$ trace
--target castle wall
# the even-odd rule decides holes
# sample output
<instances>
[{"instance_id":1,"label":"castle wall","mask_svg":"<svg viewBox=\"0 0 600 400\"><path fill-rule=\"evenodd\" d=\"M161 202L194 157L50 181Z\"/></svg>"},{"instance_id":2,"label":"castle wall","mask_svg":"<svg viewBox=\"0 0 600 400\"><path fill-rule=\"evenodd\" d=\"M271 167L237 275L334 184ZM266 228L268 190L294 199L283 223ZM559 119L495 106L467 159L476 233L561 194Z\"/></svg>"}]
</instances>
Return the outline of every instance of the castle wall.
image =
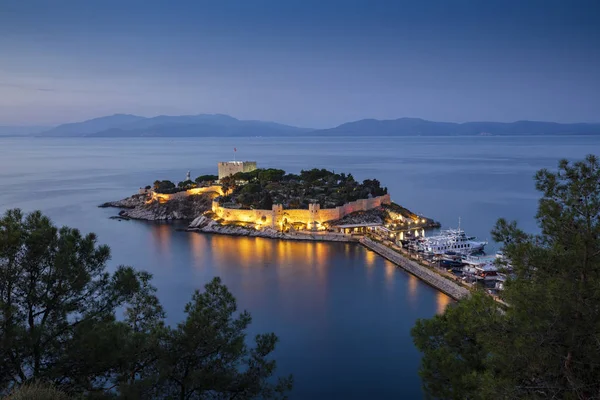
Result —
<instances>
[{"instance_id":1,"label":"castle wall","mask_svg":"<svg viewBox=\"0 0 600 400\"><path fill-rule=\"evenodd\" d=\"M353 202L347 203L339 207L340 211L340 218L351 213L359 211L364 211L379 207L383 204L391 204L390 194L386 194L386 195L375 197L368 199L360 199Z\"/></svg>"},{"instance_id":2,"label":"castle wall","mask_svg":"<svg viewBox=\"0 0 600 400\"><path fill-rule=\"evenodd\" d=\"M169 194L167 194L152 192L152 200L159 200L161 203L177 199L183 198L188 196L187 192L180 192Z\"/></svg>"},{"instance_id":3,"label":"castle wall","mask_svg":"<svg viewBox=\"0 0 600 400\"><path fill-rule=\"evenodd\" d=\"M217 193L219 195L224 195L222 187L217 185L213 185L213 186L194 188L185 191L169 194L155 193L157 192L152 191L152 200L157 200L161 202L166 202L171 200L183 198L192 195L196 195L213 192Z\"/></svg>"},{"instance_id":4,"label":"castle wall","mask_svg":"<svg viewBox=\"0 0 600 400\"><path fill-rule=\"evenodd\" d=\"M253 210L235 209L220 207L218 201L213 201L212 206L212 211L220 218L226 221L254 223L266 226L274 226L274 214L273 210Z\"/></svg>"},{"instance_id":5,"label":"castle wall","mask_svg":"<svg viewBox=\"0 0 600 400\"><path fill-rule=\"evenodd\" d=\"M201 187L193 188L186 191L187 195L195 195L207 193L211 192L215 192L219 195L221 196L225 194L222 188L222 186L216 185L212 185L214 186Z\"/></svg>"},{"instance_id":6,"label":"castle wall","mask_svg":"<svg viewBox=\"0 0 600 400\"><path fill-rule=\"evenodd\" d=\"M278 227L285 222L289 224L297 222L303 223L312 227L315 222L322 224L326 222L339 219L353 212L369 210L391 202L389 194L369 199L362 199L331 209L320 209L319 204L313 204L309 205L309 209L285 209L279 204L273 205L272 210L251 210L233 209L221 207L217 201L213 201L212 210L218 217L226 221L236 221L254 223L264 226Z\"/></svg>"},{"instance_id":7,"label":"castle wall","mask_svg":"<svg viewBox=\"0 0 600 400\"><path fill-rule=\"evenodd\" d=\"M340 219L342 216L340 213L340 209L339 207L332 209L320 209L315 219L317 222L322 223L329 221Z\"/></svg>"}]
</instances>

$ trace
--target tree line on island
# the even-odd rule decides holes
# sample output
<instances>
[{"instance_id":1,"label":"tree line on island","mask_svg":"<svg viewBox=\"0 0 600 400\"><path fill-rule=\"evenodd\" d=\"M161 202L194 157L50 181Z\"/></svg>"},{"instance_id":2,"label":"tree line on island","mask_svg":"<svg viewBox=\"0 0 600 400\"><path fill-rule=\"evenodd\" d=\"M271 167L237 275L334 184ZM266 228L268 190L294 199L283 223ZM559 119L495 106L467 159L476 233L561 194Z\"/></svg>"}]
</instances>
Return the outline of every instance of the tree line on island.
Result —
<instances>
[{"instance_id":1,"label":"tree line on island","mask_svg":"<svg viewBox=\"0 0 600 400\"><path fill-rule=\"evenodd\" d=\"M185 308L186 320L169 327L148 273L124 266L109 274L105 266L110 254L107 246L98 246L95 234L82 235L77 229L56 227L38 211L25 216L20 210L8 210L0 221L0 394L8 394L10 398L57 398L123 398L238 399L284 397L291 388L291 376L274 380L275 362L270 358L278 338L273 334L258 335L251 346L245 332L252 319L246 311L238 312L235 298L217 277L207 284L204 291L196 291ZM494 239L503 244L503 251L514 267L502 296L506 307L480 291L448 307L442 315L418 321L412 330L414 342L423 355L420 372L427 397L442 399L600 399L600 165L596 157L590 156L576 163L561 161L557 172L542 170L536 174L536 187L542 193L537 215L541 233L531 235L520 230L516 223L500 219L493 230ZM315 172L315 182L330 175Z\"/></svg>"},{"instance_id":2,"label":"tree line on island","mask_svg":"<svg viewBox=\"0 0 600 400\"><path fill-rule=\"evenodd\" d=\"M234 203L244 208L251 209L271 209L273 204L282 204L284 208L293 209L308 209L309 204L320 204L321 208L334 208L353 201L375 197L387 194L387 188L382 186L377 179L365 179L362 183L355 180L352 174L338 173L324 169L303 170L298 174L287 173L280 169L258 169L250 172L240 173L221 179L221 183L226 191L232 190L227 196L222 196L219 200L221 204Z\"/></svg>"},{"instance_id":3,"label":"tree line on island","mask_svg":"<svg viewBox=\"0 0 600 400\"><path fill-rule=\"evenodd\" d=\"M181 181L176 184L169 180L156 180L151 187L150 184L144 188L148 189L153 189L155 192L165 194L171 194L192 189L198 187L203 187L212 185L217 182L219 176L215 175L202 175L197 177L194 181L188 180Z\"/></svg>"},{"instance_id":4,"label":"tree line on island","mask_svg":"<svg viewBox=\"0 0 600 400\"><path fill-rule=\"evenodd\" d=\"M222 196L219 200L221 204L234 203L244 208L251 209L271 209L273 204L281 204L286 208L307 209L309 204L314 203L320 204L321 208L333 208L360 199L365 199L387 194L387 187L382 187L378 179L367 179L360 182L356 181L352 174L338 173L324 169L301 170L300 174L287 173L281 169L258 169L248 172L241 172L222 178L219 183L225 192L232 191L226 196ZM153 189L159 193L174 193L198 187L209 186L217 181L217 175L203 175L198 177L193 181L182 181L176 185L170 181L154 181Z\"/></svg>"}]
</instances>

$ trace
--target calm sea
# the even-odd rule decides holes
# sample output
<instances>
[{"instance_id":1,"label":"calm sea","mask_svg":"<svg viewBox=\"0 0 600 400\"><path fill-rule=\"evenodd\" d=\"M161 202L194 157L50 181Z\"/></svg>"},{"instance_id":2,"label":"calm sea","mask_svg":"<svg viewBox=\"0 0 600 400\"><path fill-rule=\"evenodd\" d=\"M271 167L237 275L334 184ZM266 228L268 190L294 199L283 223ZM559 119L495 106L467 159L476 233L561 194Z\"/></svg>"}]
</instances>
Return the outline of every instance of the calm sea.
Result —
<instances>
[{"instance_id":1,"label":"calm sea","mask_svg":"<svg viewBox=\"0 0 600 400\"><path fill-rule=\"evenodd\" d=\"M376 178L389 188L393 201L440 221L444 227L456 227L459 217L466 232L485 240L498 216L516 220L528 231L537 230L534 218L538 196L534 188L533 174L540 168L554 168L560 158L576 159L600 150L600 137L438 137L320 139L228 138L168 139L164 138L124 139L76 139L0 138L0 212L17 206L27 211L39 209L51 216L56 224L78 227L85 232L97 232L100 242L112 247L111 268L122 263L150 271L172 324L182 319L184 303L213 276L220 276L237 298L240 307L253 313L252 333L274 331L281 338L276 354L279 373L295 375L294 399L422 398L418 373L419 356L408 333L417 318L429 317L442 310L452 300L358 245L321 243L299 243L195 234L176 231L177 224L158 224L135 221L121 222L108 219L117 210L96 208L101 202L123 198L157 179L183 180L189 168L194 176L216 172L216 162L232 160L235 146L237 160L256 160L260 167L277 167L293 172L315 167L353 174L356 179Z\"/></svg>"}]
</instances>

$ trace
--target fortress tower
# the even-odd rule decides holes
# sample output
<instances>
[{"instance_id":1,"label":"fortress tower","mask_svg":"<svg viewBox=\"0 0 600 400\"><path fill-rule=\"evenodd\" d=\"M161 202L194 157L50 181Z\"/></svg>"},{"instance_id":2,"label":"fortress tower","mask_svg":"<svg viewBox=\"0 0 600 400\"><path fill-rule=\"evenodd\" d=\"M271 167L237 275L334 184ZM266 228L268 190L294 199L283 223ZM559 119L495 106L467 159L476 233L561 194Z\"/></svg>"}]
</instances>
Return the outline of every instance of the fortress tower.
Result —
<instances>
[{"instance_id":1,"label":"fortress tower","mask_svg":"<svg viewBox=\"0 0 600 400\"><path fill-rule=\"evenodd\" d=\"M250 172L257 169L257 165L256 161L231 161L227 162L218 162L218 180L228 176L233 175L239 172Z\"/></svg>"}]
</instances>

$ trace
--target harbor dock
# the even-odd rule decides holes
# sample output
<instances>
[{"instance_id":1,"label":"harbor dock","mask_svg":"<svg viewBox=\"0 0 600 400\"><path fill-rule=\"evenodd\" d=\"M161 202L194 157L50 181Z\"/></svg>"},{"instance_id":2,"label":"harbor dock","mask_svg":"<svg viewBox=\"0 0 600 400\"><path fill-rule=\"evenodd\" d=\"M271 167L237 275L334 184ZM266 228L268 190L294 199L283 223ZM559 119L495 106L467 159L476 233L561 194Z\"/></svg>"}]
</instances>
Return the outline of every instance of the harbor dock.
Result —
<instances>
[{"instance_id":1,"label":"harbor dock","mask_svg":"<svg viewBox=\"0 0 600 400\"><path fill-rule=\"evenodd\" d=\"M423 281L433 287L453 298L459 300L468 296L471 292L467 289L420 264L405 257L387 246L380 244L365 236L358 241L368 249L387 259Z\"/></svg>"}]
</instances>

